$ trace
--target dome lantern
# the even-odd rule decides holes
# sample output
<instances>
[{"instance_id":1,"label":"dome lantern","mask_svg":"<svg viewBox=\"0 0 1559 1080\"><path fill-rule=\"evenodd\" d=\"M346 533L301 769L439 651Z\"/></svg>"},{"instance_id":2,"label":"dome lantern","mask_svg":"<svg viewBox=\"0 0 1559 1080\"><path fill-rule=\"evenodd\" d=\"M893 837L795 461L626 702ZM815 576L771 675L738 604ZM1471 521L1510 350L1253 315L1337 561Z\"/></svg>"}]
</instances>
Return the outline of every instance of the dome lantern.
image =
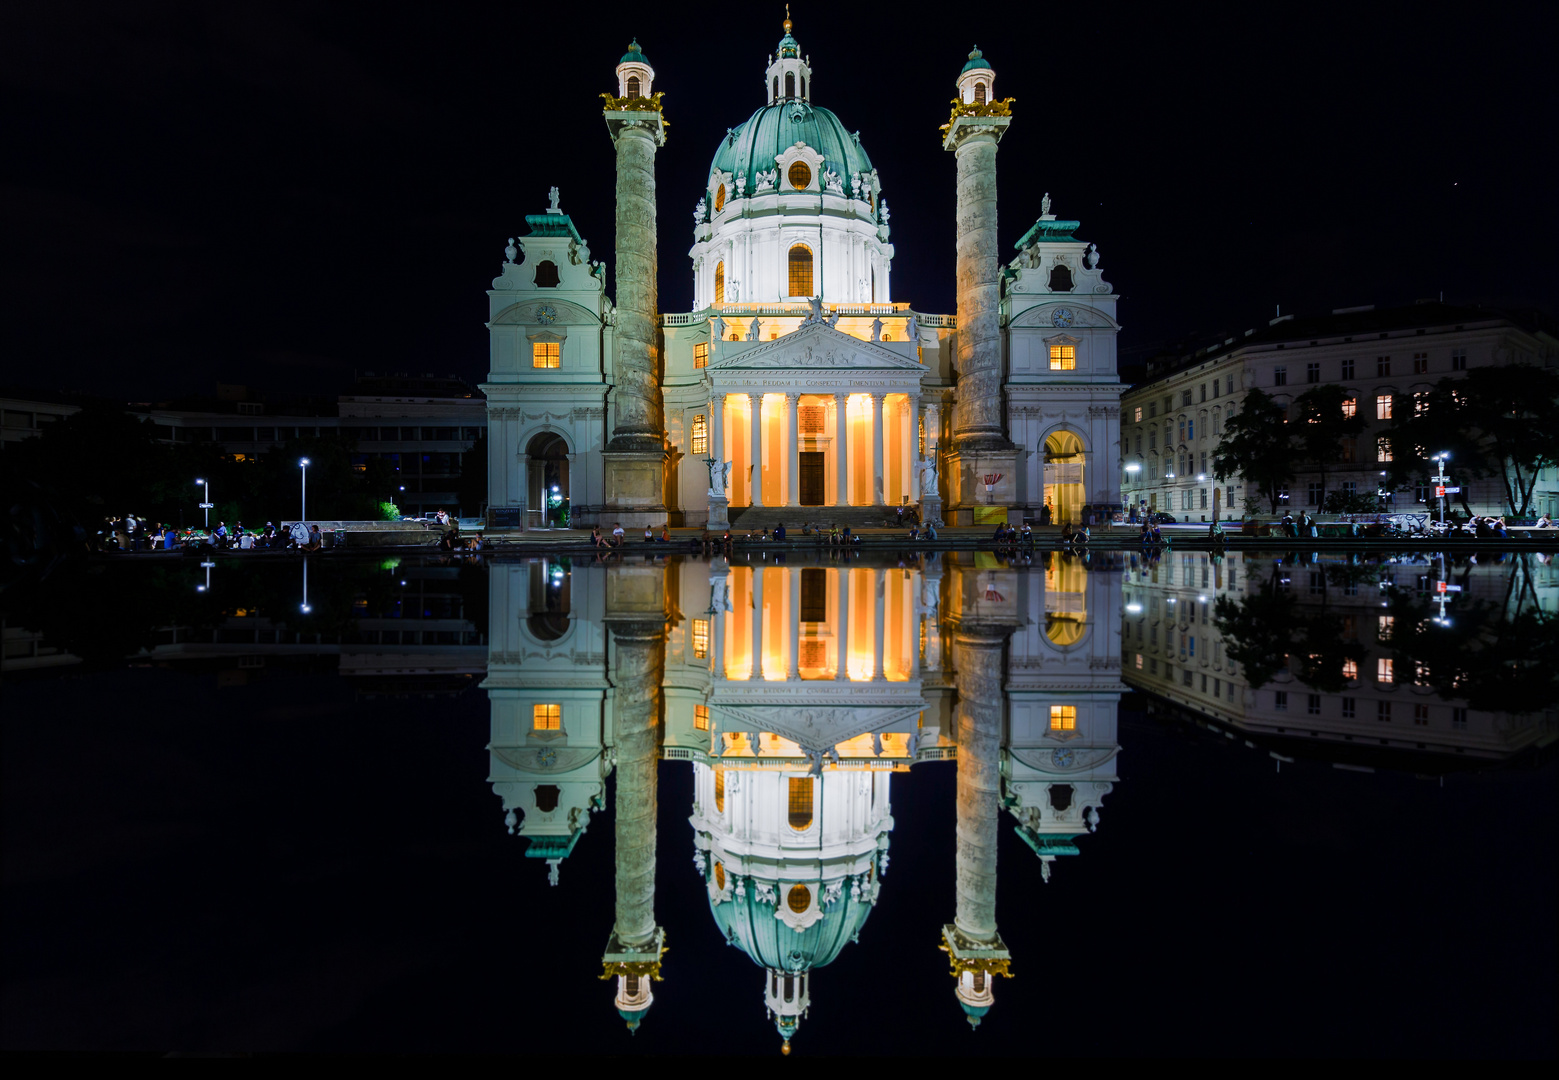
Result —
<instances>
[{"instance_id":1,"label":"dome lantern","mask_svg":"<svg viewBox=\"0 0 1559 1080\"><path fill-rule=\"evenodd\" d=\"M957 85L960 101L966 105L974 104L983 105L995 100L994 85L994 71L984 58L981 50L976 46L969 52L967 61L957 80Z\"/></svg>"},{"instance_id":2,"label":"dome lantern","mask_svg":"<svg viewBox=\"0 0 1559 1080\"><path fill-rule=\"evenodd\" d=\"M811 102L811 70L808 60L802 56L799 44L792 34L792 25L787 4L787 16L783 24L784 33L766 70L767 104L787 101Z\"/></svg>"}]
</instances>

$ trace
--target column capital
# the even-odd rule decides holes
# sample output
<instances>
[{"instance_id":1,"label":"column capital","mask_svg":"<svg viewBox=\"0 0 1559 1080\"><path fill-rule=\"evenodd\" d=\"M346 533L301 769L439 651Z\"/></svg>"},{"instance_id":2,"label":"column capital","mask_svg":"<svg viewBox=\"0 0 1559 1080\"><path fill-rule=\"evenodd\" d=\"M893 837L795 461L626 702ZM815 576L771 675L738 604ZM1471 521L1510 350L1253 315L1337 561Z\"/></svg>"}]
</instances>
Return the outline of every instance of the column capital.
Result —
<instances>
[{"instance_id":1,"label":"column capital","mask_svg":"<svg viewBox=\"0 0 1559 1080\"><path fill-rule=\"evenodd\" d=\"M793 407L797 405L799 401L799 397L802 396L800 392L786 392L784 396L789 406Z\"/></svg>"}]
</instances>

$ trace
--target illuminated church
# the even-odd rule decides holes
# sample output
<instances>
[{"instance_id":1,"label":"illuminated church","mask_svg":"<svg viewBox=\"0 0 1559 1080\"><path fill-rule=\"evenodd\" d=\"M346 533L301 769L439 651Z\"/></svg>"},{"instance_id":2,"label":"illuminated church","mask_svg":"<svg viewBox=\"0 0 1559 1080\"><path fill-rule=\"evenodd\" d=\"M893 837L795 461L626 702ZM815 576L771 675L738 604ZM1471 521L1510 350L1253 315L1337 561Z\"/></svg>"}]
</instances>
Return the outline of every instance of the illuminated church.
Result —
<instances>
[{"instance_id":1,"label":"illuminated church","mask_svg":"<svg viewBox=\"0 0 1559 1080\"><path fill-rule=\"evenodd\" d=\"M996 925L998 832L1014 828L1040 862L1005 871L1009 910L1025 910L1060 858L1078 855L1117 779L1120 624L1114 577L1057 554L1043 573L969 564L954 555L919 568L861 565L733 565L725 561L572 566L564 559L493 565L487 691L491 705L489 776L509 829L560 887L568 887L567 857L582 843L614 845L615 915L601 958L619 1016L634 1031L650 1019L657 980L700 977L663 954L668 940L720 938L753 961L751 981L705 989L763 1014L787 1048L812 1009L847 1009L852 990L828 970L845 949L901 948L871 933L870 916L879 902L911 905L921 926L920 963L953 975L943 1020L980 1025L995 1005L996 983L1015 963ZM952 889L894 891L890 844L917 842L895 829L891 797L899 773L936 767L957 769L956 845L943 870ZM708 912L654 909L658 875L698 873ZM656 766L694 771L692 806L659 806Z\"/></svg>"},{"instance_id":2,"label":"illuminated church","mask_svg":"<svg viewBox=\"0 0 1559 1080\"><path fill-rule=\"evenodd\" d=\"M493 525L538 524L566 505L570 524L754 526L779 520L882 521L884 508L917 505L926 519L962 524L1033 517L1048 502L1057 520L1081 521L1081 507L1119 502L1119 394L1116 367L1116 296L1101 275L1098 251L1026 184L1026 213L1040 212L1006 262L997 246L996 149L1013 121L1012 99L997 97L996 71L978 48L963 60L941 145L956 156L956 313L923 312L893 297L889 178L875 169L861 134L814 100L814 71L788 20L753 95L756 109L715 146L703 190L683 193L693 204L690 260L696 311L663 313L657 304L658 220L655 159L667 132L654 69L636 41L617 64L615 92L601 95L617 168L614 264L597 262L554 187L549 208L526 217L527 235L512 238L490 296L489 497ZM907 237L914 258L930 257Z\"/></svg>"}]
</instances>

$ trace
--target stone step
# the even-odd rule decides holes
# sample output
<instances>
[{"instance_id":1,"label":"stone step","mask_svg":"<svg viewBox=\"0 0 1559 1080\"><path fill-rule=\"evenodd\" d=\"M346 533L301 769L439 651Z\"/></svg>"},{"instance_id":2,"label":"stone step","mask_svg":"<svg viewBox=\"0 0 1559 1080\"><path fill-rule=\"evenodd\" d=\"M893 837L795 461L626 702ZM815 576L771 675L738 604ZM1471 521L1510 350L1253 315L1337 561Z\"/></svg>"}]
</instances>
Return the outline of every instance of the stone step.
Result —
<instances>
[{"instance_id":1,"label":"stone step","mask_svg":"<svg viewBox=\"0 0 1559 1080\"><path fill-rule=\"evenodd\" d=\"M836 525L854 528L868 527L877 528L899 526L897 516L893 508L856 506L848 507L804 506L800 507L748 507L730 508L729 515L732 529L751 530L765 527L772 528L782 521L789 530L797 530L804 523L810 522L825 527Z\"/></svg>"}]
</instances>

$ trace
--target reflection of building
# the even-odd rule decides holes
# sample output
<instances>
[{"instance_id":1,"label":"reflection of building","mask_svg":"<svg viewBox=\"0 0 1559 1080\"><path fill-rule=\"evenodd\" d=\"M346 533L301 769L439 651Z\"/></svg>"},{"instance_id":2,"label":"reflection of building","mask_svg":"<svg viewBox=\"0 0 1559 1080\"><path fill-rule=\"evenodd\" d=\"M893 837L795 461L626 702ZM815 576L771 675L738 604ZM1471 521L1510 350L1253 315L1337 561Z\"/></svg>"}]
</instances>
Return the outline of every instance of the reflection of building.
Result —
<instances>
[{"instance_id":1,"label":"reflection of building","mask_svg":"<svg viewBox=\"0 0 1559 1080\"><path fill-rule=\"evenodd\" d=\"M1552 710L1526 716L1470 709L1464 701L1442 699L1429 685L1428 673L1400 660L1391 644L1396 616L1387 610L1388 589L1393 586L1424 598L1436 595L1441 580L1462 588L1446 608L1447 615L1484 600L1501 607L1523 602L1551 612L1559 605L1559 579L1550 565L1530 558L1446 568L1426 560L1361 564L1344 555L1317 557L1300 564L1268 558L1216 558L1205 553L1181 553L1133 568L1122 588L1124 681L1190 713L1225 727L1342 758L1415 760L1423 767L1445 766L1451 757L1503 759L1528 746L1545 744L1559 734L1559 715ZM1360 658L1339 659L1344 684L1338 691L1320 691L1301 680L1299 655L1282 660L1273 679L1254 689L1229 656L1228 645L1216 625L1217 600L1244 601L1269 586L1296 599L1298 619L1326 613L1339 617L1342 639L1363 649Z\"/></svg>"},{"instance_id":2,"label":"reflection of building","mask_svg":"<svg viewBox=\"0 0 1559 1080\"><path fill-rule=\"evenodd\" d=\"M695 310L677 314L658 311L654 277L659 254L653 162L666 136L653 69L635 42L621 59L604 117L615 151L618 186L612 299L607 298L606 272L555 197L545 213L526 216L529 235L511 243L489 296L492 363L485 389L491 413L490 503L511 521L519 509L538 510L538 472L554 478L581 521L723 523L729 509L750 522L820 507L873 517L869 508L923 501L935 516L944 497L955 520L1036 513L1045 501L1076 521L1083 503L1117 501L1118 395L1115 358L1116 299L1093 246L1075 237L1080 222L1056 219L1045 196L1011 263L1002 265L996 243L996 150L1011 120L1010 101L996 98L994 69L975 49L955 79L959 97L943 143L957 159L958 281L958 315L924 314L890 298L893 246L883 182L856 133L811 98L811 71L788 21L764 76L765 100L715 147L696 205L691 263Z\"/></svg>"},{"instance_id":3,"label":"reflection of building","mask_svg":"<svg viewBox=\"0 0 1559 1080\"><path fill-rule=\"evenodd\" d=\"M1259 388L1287 409L1298 396L1323 384L1337 384L1351 395L1353 414L1369 421L1363 433L1344 442L1342 461L1328 467L1326 490L1375 495L1384 463L1394 451L1376 440L1391 423L1395 398L1428 392L1440 379L1454 378L1472 368L1521 363L1553 366L1559 340L1534 317L1439 303L1424 303L1379 311L1372 306L1336 310L1328 316L1282 316L1190 354L1149 364L1148 379L1122 397L1122 464L1140 466L1122 480L1126 497L1195 522L1269 511L1269 503L1237 476L1220 481L1213 476L1212 459L1227 417L1238 408L1248 389ZM1453 483L1467 486L1468 501L1478 513L1500 513L1505 500L1500 479L1459 478L1452 461ZM1287 509L1321 509L1322 475L1301 470L1288 487ZM1559 517L1559 485L1550 482L1534 491L1534 510ZM1398 510L1423 508L1423 489L1393 497Z\"/></svg>"},{"instance_id":4,"label":"reflection of building","mask_svg":"<svg viewBox=\"0 0 1559 1080\"><path fill-rule=\"evenodd\" d=\"M760 967L763 1003L787 1049L813 1001L813 977L864 929L888 868L892 774L924 761L959 760L959 917L944 933L958 977L957 999L975 1022L991 1007L991 979L1005 972L1009 958L994 925L995 845L1001 807L1010 809L1048 877L1051 860L1072 853L1114 778L1114 704L1120 690L1112 573L1085 573L1081 561L1059 560L1049 574L931 563L925 569L852 565L734 565L720 559L573 569L555 562L494 566L492 583L492 777L507 810L525 815L517 831L555 865L577 843L616 758L618 922L606 965L618 981L617 1008L635 1026L649 1005L665 934L653 923L653 874L641 856L655 850L652 785L643 769L649 703L659 710L659 755L694 767L693 842L715 926ZM655 673L661 694L632 687ZM638 761L639 778L625 783L623 769Z\"/></svg>"}]
</instances>

